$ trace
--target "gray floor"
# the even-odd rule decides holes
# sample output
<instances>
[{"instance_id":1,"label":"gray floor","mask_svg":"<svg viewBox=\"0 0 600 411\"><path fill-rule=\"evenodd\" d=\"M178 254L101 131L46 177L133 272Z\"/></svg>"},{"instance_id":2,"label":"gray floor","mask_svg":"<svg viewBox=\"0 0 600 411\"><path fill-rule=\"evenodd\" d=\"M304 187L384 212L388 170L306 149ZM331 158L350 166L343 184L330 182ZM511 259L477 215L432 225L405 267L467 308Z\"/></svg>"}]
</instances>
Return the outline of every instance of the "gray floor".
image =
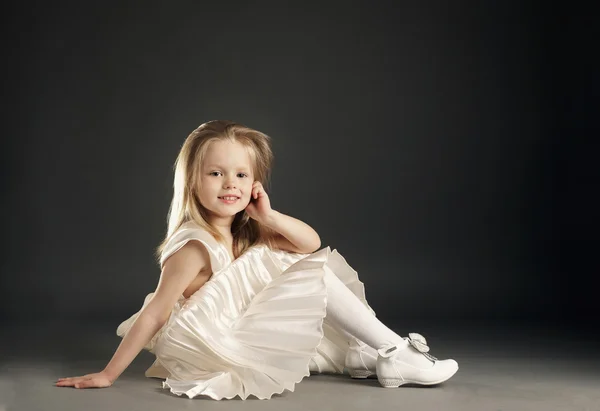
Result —
<instances>
[{"instance_id":1,"label":"gray floor","mask_svg":"<svg viewBox=\"0 0 600 411\"><path fill-rule=\"evenodd\" d=\"M299 410L462 410L519 410L600 410L600 383L598 339L592 333L559 331L547 326L449 326L392 327L402 335L410 331L420 332L428 339L433 354L441 358L454 358L459 362L460 370L450 381L434 387L404 387L384 390L375 380L353 380L345 376L315 375L303 380L293 392L287 392L270 400L233 400L215 401L198 397L194 399L176 396L161 388L160 380L144 378L143 373L153 360L151 353L142 352L111 388L86 390L54 387L53 383L58 377L73 376L98 371L104 366L120 340L114 333L115 324L101 324L94 327L64 324L39 326L3 327L0 341L0 411L11 410L118 410L171 411L192 409Z\"/></svg>"}]
</instances>

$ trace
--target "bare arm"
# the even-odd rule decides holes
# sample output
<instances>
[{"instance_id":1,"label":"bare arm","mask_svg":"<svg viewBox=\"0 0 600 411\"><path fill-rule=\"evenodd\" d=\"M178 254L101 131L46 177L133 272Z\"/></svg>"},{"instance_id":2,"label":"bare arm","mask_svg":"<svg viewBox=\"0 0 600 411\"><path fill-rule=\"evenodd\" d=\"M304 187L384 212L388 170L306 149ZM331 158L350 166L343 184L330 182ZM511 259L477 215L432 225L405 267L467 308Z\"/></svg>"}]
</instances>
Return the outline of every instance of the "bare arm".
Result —
<instances>
[{"instance_id":1,"label":"bare arm","mask_svg":"<svg viewBox=\"0 0 600 411\"><path fill-rule=\"evenodd\" d=\"M273 245L280 249L300 253L311 253L317 250L321 244L320 237L314 229L300 220L276 211L271 208L269 197L260 181L254 181L253 183L250 203L246 206L246 211L250 217L258 221L270 231L268 235L272 240Z\"/></svg>"},{"instance_id":2,"label":"bare arm","mask_svg":"<svg viewBox=\"0 0 600 411\"><path fill-rule=\"evenodd\" d=\"M164 324L164 322L152 316L144 309L140 314L129 331L122 340L112 358L103 371L107 376L111 382L114 382L129 365L144 347Z\"/></svg>"},{"instance_id":3,"label":"bare arm","mask_svg":"<svg viewBox=\"0 0 600 411\"><path fill-rule=\"evenodd\" d=\"M78 388L101 387L111 385L128 366L168 319L172 309L180 296L194 279L199 275L205 275L204 283L210 276L210 270L205 269L210 266L209 256L203 245L196 241L190 241L174 254L165 262L157 288L151 300L142 311L119 345L112 358L102 372L79 377L60 379L57 384L61 386L74 386Z\"/></svg>"},{"instance_id":4,"label":"bare arm","mask_svg":"<svg viewBox=\"0 0 600 411\"><path fill-rule=\"evenodd\" d=\"M276 233L274 239L274 241L278 248L299 253L311 253L317 250L321 245L320 237L314 229L300 220L274 210L272 210L267 218L264 219L263 224Z\"/></svg>"}]
</instances>

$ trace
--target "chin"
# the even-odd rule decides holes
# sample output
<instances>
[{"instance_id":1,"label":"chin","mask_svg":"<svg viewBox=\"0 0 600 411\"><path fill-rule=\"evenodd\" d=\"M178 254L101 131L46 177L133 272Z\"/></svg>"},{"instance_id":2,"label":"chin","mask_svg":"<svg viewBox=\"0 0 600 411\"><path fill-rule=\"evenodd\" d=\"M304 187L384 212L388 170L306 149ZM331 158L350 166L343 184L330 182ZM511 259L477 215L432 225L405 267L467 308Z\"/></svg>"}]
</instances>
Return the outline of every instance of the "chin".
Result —
<instances>
[{"instance_id":1,"label":"chin","mask_svg":"<svg viewBox=\"0 0 600 411\"><path fill-rule=\"evenodd\" d=\"M235 208L228 206L224 206L219 203L215 204L210 208L205 207L211 214L220 218L234 217L241 212L243 212L249 203L251 201L242 201L240 198L241 203L237 206L239 207Z\"/></svg>"},{"instance_id":2,"label":"chin","mask_svg":"<svg viewBox=\"0 0 600 411\"><path fill-rule=\"evenodd\" d=\"M234 217L239 213L237 212L233 212L227 213L223 212L221 213L215 213L213 214L217 215L222 218L230 217Z\"/></svg>"},{"instance_id":3,"label":"chin","mask_svg":"<svg viewBox=\"0 0 600 411\"><path fill-rule=\"evenodd\" d=\"M216 208L211 208L205 207L205 208L211 216L221 218L225 218L234 216L238 213L232 211L228 213L226 209L224 212L224 210Z\"/></svg>"}]
</instances>

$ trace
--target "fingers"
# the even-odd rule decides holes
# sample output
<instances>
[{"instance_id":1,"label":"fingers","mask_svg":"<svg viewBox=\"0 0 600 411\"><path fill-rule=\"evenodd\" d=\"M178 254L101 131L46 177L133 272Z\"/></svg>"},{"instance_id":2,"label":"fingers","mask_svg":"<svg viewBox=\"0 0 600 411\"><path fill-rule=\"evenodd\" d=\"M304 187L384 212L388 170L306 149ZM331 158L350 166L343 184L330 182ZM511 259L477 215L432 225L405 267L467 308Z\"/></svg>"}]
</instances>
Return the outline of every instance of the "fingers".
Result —
<instances>
[{"instance_id":1,"label":"fingers","mask_svg":"<svg viewBox=\"0 0 600 411\"><path fill-rule=\"evenodd\" d=\"M69 377L65 378L59 378L57 381L57 383L63 383L65 384L74 382L77 378L78 379L82 377Z\"/></svg>"},{"instance_id":2,"label":"fingers","mask_svg":"<svg viewBox=\"0 0 600 411\"><path fill-rule=\"evenodd\" d=\"M264 194L265 192L263 187L261 183L257 181L253 184L252 192L251 196L255 199L259 198L259 194Z\"/></svg>"},{"instance_id":3,"label":"fingers","mask_svg":"<svg viewBox=\"0 0 600 411\"><path fill-rule=\"evenodd\" d=\"M76 388L82 388L89 385L90 378L84 376L81 376L77 377L59 378L56 383L57 386L68 386L66 387L72 386Z\"/></svg>"},{"instance_id":4,"label":"fingers","mask_svg":"<svg viewBox=\"0 0 600 411\"><path fill-rule=\"evenodd\" d=\"M61 386L72 386L78 381L80 377L70 377L68 378L63 378L59 379L56 383L56 385Z\"/></svg>"}]
</instances>

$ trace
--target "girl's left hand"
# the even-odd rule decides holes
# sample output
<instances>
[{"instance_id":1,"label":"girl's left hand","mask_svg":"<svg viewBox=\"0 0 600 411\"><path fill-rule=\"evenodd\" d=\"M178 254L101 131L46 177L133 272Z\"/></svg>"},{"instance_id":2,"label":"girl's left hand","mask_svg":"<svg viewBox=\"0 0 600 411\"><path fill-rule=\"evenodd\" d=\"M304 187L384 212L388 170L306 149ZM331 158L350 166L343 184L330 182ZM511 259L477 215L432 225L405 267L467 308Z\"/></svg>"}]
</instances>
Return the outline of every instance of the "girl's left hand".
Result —
<instances>
[{"instance_id":1,"label":"girl's left hand","mask_svg":"<svg viewBox=\"0 0 600 411\"><path fill-rule=\"evenodd\" d=\"M248 205L245 210L251 218L258 221L262 223L268 219L272 212L269 198L263 186L259 181L255 181L252 186L251 199Z\"/></svg>"},{"instance_id":2,"label":"girl's left hand","mask_svg":"<svg viewBox=\"0 0 600 411\"><path fill-rule=\"evenodd\" d=\"M55 383L56 386L65 387L86 388L103 388L110 387L113 382L103 371L98 373L88 374L80 377L60 378Z\"/></svg>"}]
</instances>

